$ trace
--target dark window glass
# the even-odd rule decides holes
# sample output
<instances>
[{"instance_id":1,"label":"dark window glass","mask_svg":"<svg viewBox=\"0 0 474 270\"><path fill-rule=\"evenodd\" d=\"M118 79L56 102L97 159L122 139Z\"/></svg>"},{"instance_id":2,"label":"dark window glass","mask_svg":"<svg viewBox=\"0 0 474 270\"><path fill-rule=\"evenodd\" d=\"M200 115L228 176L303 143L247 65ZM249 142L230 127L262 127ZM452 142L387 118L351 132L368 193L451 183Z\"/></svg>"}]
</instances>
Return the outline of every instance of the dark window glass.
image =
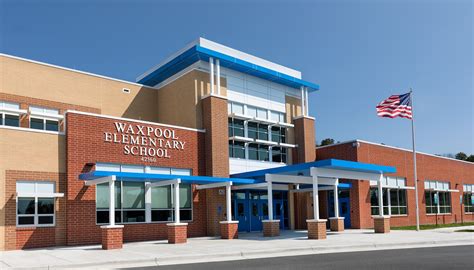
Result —
<instances>
[{"instance_id":1,"label":"dark window glass","mask_svg":"<svg viewBox=\"0 0 474 270\"><path fill-rule=\"evenodd\" d=\"M59 123L58 121L46 120L46 130L51 131L59 131Z\"/></svg>"},{"instance_id":2,"label":"dark window glass","mask_svg":"<svg viewBox=\"0 0 474 270\"><path fill-rule=\"evenodd\" d=\"M38 224L54 224L54 217L52 216L39 216L38 219Z\"/></svg>"},{"instance_id":3,"label":"dark window glass","mask_svg":"<svg viewBox=\"0 0 474 270\"><path fill-rule=\"evenodd\" d=\"M35 129L44 130L44 120L42 119L35 118L31 118L30 121L30 128Z\"/></svg>"},{"instance_id":4,"label":"dark window glass","mask_svg":"<svg viewBox=\"0 0 474 270\"><path fill-rule=\"evenodd\" d=\"M26 217L18 217L18 224L21 225L34 225L34 217L32 216L28 216Z\"/></svg>"},{"instance_id":5,"label":"dark window glass","mask_svg":"<svg viewBox=\"0 0 474 270\"><path fill-rule=\"evenodd\" d=\"M234 132L233 130L234 136L239 136L243 137L244 135L244 121L242 120L234 119Z\"/></svg>"},{"instance_id":6,"label":"dark window glass","mask_svg":"<svg viewBox=\"0 0 474 270\"><path fill-rule=\"evenodd\" d=\"M280 142L280 128L278 127L272 127L271 130L271 140L275 142Z\"/></svg>"},{"instance_id":7,"label":"dark window glass","mask_svg":"<svg viewBox=\"0 0 474 270\"><path fill-rule=\"evenodd\" d=\"M96 211L97 219L97 224L105 224L109 223L109 211ZM115 222L117 223L121 223L121 211L115 211Z\"/></svg>"},{"instance_id":8,"label":"dark window glass","mask_svg":"<svg viewBox=\"0 0 474 270\"><path fill-rule=\"evenodd\" d=\"M248 147L248 152L249 156L248 159L253 160L258 160L258 145L256 144L249 144Z\"/></svg>"},{"instance_id":9,"label":"dark window glass","mask_svg":"<svg viewBox=\"0 0 474 270\"><path fill-rule=\"evenodd\" d=\"M243 142L230 141L229 144L229 149L230 149L229 153L230 157L241 158L245 158L245 147Z\"/></svg>"},{"instance_id":10,"label":"dark window glass","mask_svg":"<svg viewBox=\"0 0 474 270\"><path fill-rule=\"evenodd\" d=\"M260 124L258 126L258 139L263 140L268 140L268 125Z\"/></svg>"},{"instance_id":11,"label":"dark window glass","mask_svg":"<svg viewBox=\"0 0 474 270\"><path fill-rule=\"evenodd\" d=\"M54 198L38 198L38 214L54 214Z\"/></svg>"},{"instance_id":12,"label":"dark window glass","mask_svg":"<svg viewBox=\"0 0 474 270\"><path fill-rule=\"evenodd\" d=\"M24 197L22 198L18 198L17 209L17 213L20 214L35 214L35 199L33 198Z\"/></svg>"},{"instance_id":13,"label":"dark window glass","mask_svg":"<svg viewBox=\"0 0 474 270\"><path fill-rule=\"evenodd\" d=\"M258 138L257 133L258 128L258 124L253 122L249 122L248 125L248 137L251 138L256 139Z\"/></svg>"},{"instance_id":14,"label":"dark window glass","mask_svg":"<svg viewBox=\"0 0 474 270\"><path fill-rule=\"evenodd\" d=\"M151 215L152 213L152 221L172 221L172 210L152 210Z\"/></svg>"},{"instance_id":15,"label":"dark window glass","mask_svg":"<svg viewBox=\"0 0 474 270\"><path fill-rule=\"evenodd\" d=\"M124 223L128 223L145 222L145 211L143 210L124 210L123 213L123 221Z\"/></svg>"},{"instance_id":16,"label":"dark window glass","mask_svg":"<svg viewBox=\"0 0 474 270\"><path fill-rule=\"evenodd\" d=\"M188 209L181 209L180 212L180 220L185 221L191 221L192 219L192 210Z\"/></svg>"},{"instance_id":17,"label":"dark window glass","mask_svg":"<svg viewBox=\"0 0 474 270\"><path fill-rule=\"evenodd\" d=\"M15 115L10 115L6 114L4 119L5 123L6 126L10 126L19 127L19 116Z\"/></svg>"},{"instance_id":18,"label":"dark window glass","mask_svg":"<svg viewBox=\"0 0 474 270\"><path fill-rule=\"evenodd\" d=\"M269 151L268 146L263 145L259 145L258 148L258 160L265 161L269 161Z\"/></svg>"},{"instance_id":19,"label":"dark window glass","mask_svg":"<svg viewBox=\"0 0 474 270\"><path fill-rule=\"evenodd\" d=\"M232 118L228 118L228 136L231 137L233 136L233 123Z\"/></svg>"}]
</instances>

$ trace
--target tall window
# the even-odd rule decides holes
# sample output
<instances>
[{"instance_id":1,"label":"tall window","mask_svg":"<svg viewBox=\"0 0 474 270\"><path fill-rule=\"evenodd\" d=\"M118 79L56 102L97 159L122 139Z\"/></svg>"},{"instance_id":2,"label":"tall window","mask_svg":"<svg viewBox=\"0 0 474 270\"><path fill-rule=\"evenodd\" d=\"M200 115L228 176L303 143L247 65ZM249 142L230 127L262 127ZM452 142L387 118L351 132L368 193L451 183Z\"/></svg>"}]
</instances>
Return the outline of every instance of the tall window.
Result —
<instances>
[{"instance_id":1,"label":"tall window","mask_svg":"<svg viewBox=\"0 0 474 270\"><path fill-rule=\"evenodd\" d=\"M53 131L59 131L59 118L61 117L58 110L34 106L30 106L30 128L35 129Z\"/></svg>"},{"instance_id":2,"label":"tall window","mask_svg":"<svg viewBox=\"0 0 474 270\"><path fill-rule=\"evenodd\" d=\"M272 150L272 162L276 162L285 163L287 162L287 149L282 147L273 147Z\"/></svg>"},{"instance_id":3,"label":"tall window","mask_svg":"<svg viewBox=\"0 0 474 270\"><path fill-rule=\"evenodd\" d=\"M379 215L379 207L378 194L378 190L375 186L370 188L371 208L371 215ZM389 215L388 195L386 187L382 189L383 207L383 215Z\"/></svg>"},{"instance_id":4,"label":"tall window","mask_svg":"<svg viewBox=\"0 0 474 270\"><path fill-rule=\"evenodd\" d=\"M16 189L18 194L24 194L17 197L17 226L55 226L55 199L53 196L55 188L55 184L51 182L44 182L22 181L16 183Z\"/></svg>"},{"instance_id":5,"label":"tall window","mask_svg":"<svg viewBox=\"0 0 474 270\"><path fill-rule=\"evenodd\" d=\"M474 198L473 194L474 188L474 184L464 184L463 187L464 195L463 193L464 201L464 212L467 213L474 213Z\"/></svg>"},{"instance_id":6,"label":"tall window","mask_svg":"<svg viewBox=\"0 0 474 270\"><path fill-rule=\"evenodd\" d=\"M271 141L281 143L286 143L286 128L280 127L275 127L275 126L271 128Z\"/></svg>"},{"instance_id":7,"label":"tall window","mask_svg":"<svg viewBox=\"0 0 474 270\"><path fill-rule=\"evenodd\" d=\"M451 195L449 191L449 182L433 181L425 181L425 196L426 214L446 214L451 213Z\"/></svg>"},{"instance_id":8,"label":"tall window","mask_svg":"<svg viewBox=\"0 0 474 270\"><path fill-rule=\"evenodd\" d=\"M115 208L116 206L115 219L115 223L142 223L147 221L147 211L149 211L150 222L159 222L174 221L173 193L170 186L155 187L145 190L145 183L141 182L116 181L115 186ZM156 167L150 167L125 165L98 163L95 169L100 170L123 172L145 172L163 174L190 175L190 170L184 169L175 169ZM96 215L98 224L105 224L109 222L109 183L105 183L96 185ZM192 221L192 189L191 185L182 183L180 186L180 219L184 221ZM150 209L146 209L147 204L151 205ZM150 195L145 194L150 191Z\"/></svg>"},{"instance_id":9,"label":"tall window","mask_svg":"<svg viewBox=\"0 0 474 270\"><path fill-rule=\"evenodd\" d=\"M229 141L229 153L230 157L237 158L245 159L245 146L244 142L233 141Z\"/></svg>"},{"instance_id":10,"label":"tall window","mask_svg":"<svg viewBox=\"0 0 474 270\"><path fill-rule=\"evenodd\" d=\"M20 107L18 103L5 102L1 101L0 101L0 118L1 116L0 123L1 125L19 127L19 124L20 114L15 111L20 111Z\"/></svg>"}]
</instances>

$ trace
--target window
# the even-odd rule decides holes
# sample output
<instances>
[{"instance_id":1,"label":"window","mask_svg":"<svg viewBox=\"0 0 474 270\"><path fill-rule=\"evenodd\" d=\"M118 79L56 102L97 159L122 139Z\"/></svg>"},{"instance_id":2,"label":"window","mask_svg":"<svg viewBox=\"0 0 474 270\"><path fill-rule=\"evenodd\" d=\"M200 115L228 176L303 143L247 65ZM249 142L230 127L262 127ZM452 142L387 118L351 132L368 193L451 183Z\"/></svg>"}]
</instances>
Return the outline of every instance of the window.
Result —
<instances>
[{"instance_id":1,"label":"window","mask_svg":"<svg viewBox=\"0 0 474 270\"><path fill-rule=\"evenodd\" d=\"M243 137L245 136L244 131L244 121L239 119L229 118L228 119L228 132L229 137L238 136Z\"/></svg>"},{"instance_id":2,"label":"window","mask_svg":"<svg viewBox=\"0 0 474 270\"><path fill-rule=\"evenodd\" d=\"M463 193L464 201L464 212L467 213L474 213L474 198L473 194L474 188L474 184L464 184L463 187L464 195Z\"/></svg>"},{"instance_id":3,"label":"window","mask_svg":"<svg viewBox=\"0 0 474 270\"><path fill-rule=\"evenodd\" d=\"M229 112L227 113L243 114L244 114L244 105L242 104L233 102L229 102L228 104L228 108Z\"/></svg>"},{"instance_id":4,"label":"window","mask_svg":"<svg viewBox=\"0 0 474 270\"><path fill-rule=\"evenodd\" d=\"M171 186L153 187L146 191L144 182L115 181L115 223L141 223L146 222L147 210L149 212L150 222L169 222L174 220L173 203L173 194ZM152 173L182 175L191 175L190 169L181 169L153 167L98 163L95 167L107 170L120 171L146 171ZM96 212L97 224L105 224L109 222L109 183L105 183L96 185ZM192 221L192 189L190 184L180 184L180 219L184 221ZM149 211L145 206L148 202L151 206ZM147 198L146 192L152 193Z\"/></svg>"},{"instance_id":5,"label":"window","mask_svg":"<svg viewBox=\"0 0 474 270\"><path fill-rule=\"evenodd\" d=\"M230 157L236 158L240 158L245 159L245 145L243 142L233 141L229 141L229 153Z\"/></svg>"},{"instance_id":6,"label":"window","mask_svg":"<svg viewBox=\"0 0 474 270\"><path fill-rule=\"evenodd\" d=\"M387 188L383 188L382 191L384 211L384 215L407 215L407 197L405 189ZM378 187L370 187L371 205L371 215L379 215L378 192Z\"/></svg>"},{"instance_id":7,"label":"window","mask_svg":"<svg viewBox=\"0 0 474 270\"><path fill-rule=\"evenodd\" d=\"M371 208L371 215L379 215L379 209L378 192L378 188L374 187L370 188ZM386 187L382 189L383 207L383 215L389 215L388 195Z\"/></svg>"},{"instance_id":8,"label":"window","mask_svg":"<svg viewBox=\"0 0 474 270\"><path fill-rule=\"evenodd\" d=\"M287 162L287 149L282 147L273 147L272 150L272 162L276 162L285 163Z\"/></svg>"},{"instance_id":9,"label":"window","mask_svg":"<svg viewBox=\"0 0 474 270\"><path fill-rule=\"evenodd\" d=\"M258 136L257 134L258 139L268 141L268 125L264 124L258 124Z\"/></svg>"},{"instance_id":10,"label":"window","mask_svg":"<svg viewBox=\"0 0 474 270\"><path fill-rule=\"evenodd\" d=\"M268 146L260 144L249 144L248 147L248 151L249 155L248 159L252 160L269 161L269 150Z\"/></svg>"},{"instance_id":11,"label":"window","mask_svg":"<svg viewBox=\"0 0 474 270\"><path fill-rule=\"evenodd\" d=\"M17 201L17 226L55 226L55 197L54 199L55 184L51 182L45 182L21 181L16 183L16 189L18 194Z\"/></svg>"},{"instance_id":12,"label":"window","mask_svg":"<svg viewBox=\"0 0 474 270\"><path fill-rule=\"evenodd\" d=\"M282 143L286 143L286 128L279 127L275 127L275 126L271 128L271 140L275 142Z\"/></svg>"},{"instance_id":13,"label":"window","mask_svg":"<svg viewBox=\"0 0 474 270\"><path fill-rule=\"evenodd\" d=\"M53 131L59 131L59 118L61 118L58 110L54 109L43 108L43 107L30 106L30 128L35 129Z\"/></svg>"},{"instance_id":14,"label":"window","mask_svg":"<svg viewBox=\"0 0 474 270\"><path fill-rule=\"evenodd\" d=\"M426 214L447 214L451 213L451 195L449 191L449 182L433 181L425 181L425 196Z\"/></svg>"},{"instance_id":15,"label":"window","mask_svg":"<svg viewBox=\"0 0 474 270\"><path fill-rule=\"evenodd\" d=\"M19 113L15 113L14 111L19 111L20 107L18 103L5 102L1 101L0 102L0 118L1 116L0 123L1 125L19 127L19 123L20 115Z\"/></svg>"}]
</instances>

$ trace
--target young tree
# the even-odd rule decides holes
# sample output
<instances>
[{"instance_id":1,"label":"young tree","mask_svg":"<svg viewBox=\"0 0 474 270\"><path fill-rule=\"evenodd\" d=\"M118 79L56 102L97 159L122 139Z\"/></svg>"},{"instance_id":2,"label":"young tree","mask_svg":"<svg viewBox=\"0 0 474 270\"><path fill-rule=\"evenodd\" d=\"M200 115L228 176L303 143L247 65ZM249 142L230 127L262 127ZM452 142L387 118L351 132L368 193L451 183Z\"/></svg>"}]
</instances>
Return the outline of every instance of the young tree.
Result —
<instances>
[{"instance_id":1,"label":"young tree","mask_svg":"<svg viewBox=\"0 0 474 270\"><path fill-rule=\"evenodd\" d=\"M461 160L466 160L468 157L464 152L460 152L456 154L455 157L456 159Z\"/></svg>"},{"instance_id":2,"label":"young tree","mask_svg":"<svg viewBox=\"0 0 474 270\"><path fill-rule=\"evenodd\" d=\"M323 139L321 142L321 146L330 145L335 143L334 139L330 138L325 138L327 139Z\"/></svg>"},{"instance_id":3,"label":"young tree","mask_svg":"<svg viewBox=\"0 0 474 270\"><path fill-rule=\"evenodd\" d=\"M465 160L470 162L474 162L474 156L472 153L470 156L465 159Z\"/></svg>"}]
</instances>

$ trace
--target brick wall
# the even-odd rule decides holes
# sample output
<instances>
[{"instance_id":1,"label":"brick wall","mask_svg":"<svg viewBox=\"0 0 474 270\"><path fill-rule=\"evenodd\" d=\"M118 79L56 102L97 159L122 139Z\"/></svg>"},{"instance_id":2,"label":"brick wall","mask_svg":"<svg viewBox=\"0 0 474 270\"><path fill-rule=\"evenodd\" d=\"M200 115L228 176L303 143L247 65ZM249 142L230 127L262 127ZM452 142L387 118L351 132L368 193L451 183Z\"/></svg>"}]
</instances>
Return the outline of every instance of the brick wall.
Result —
<instances>
[{"instance_id":1,"label":"brick wall","mask_svg":"<svg viewBox=\"0 0 474 270\"><path fill-rule=\"evenodd\" d=\"M474 220L474 214L465 214L462 210L459 197L462 193L462 185L467 183L474 184L474 164L418 153L417 156L417 165L419 198L420 220L421 224L457 223L470 221ZM359 142L358 146L352 142L317 149L317 159L322 160L332 158L397 167L397 172L390 175L407 178L407 186L414 186L413 171L413 152L374 144ZM456 189L460 191L451 193L451 203L452 213L443 215L427 215L425 210L424 185L424 180L430 180L449 181L451 189ZM351 206L351 224L353 228L372 228L374 224L370 211L370 195L369 193L370 185L369 181L349 181L353 184L350 192ZM408 215L402 216L392 216L390 222L392 226L403 226L416 224L416 217L415 190L407 190Z\"/></svg>"},{"instance_id":2,"label":"brick wall","mask_svg":"<svg viewBox=\"0 0 474 270\"><path fill-rule=\"evenodd\" d=\"M55 206L56 216L55 214L56 223L54 227L16 227L16 181L41 181L56 182L56 192L62 193L66 193L66 175L62 173L6 170L6 184L5 191L6 195L5 216L6 216L5 223L6 230L5 231L5 250L43 247L59 245L64 245L66 242L66 206L64 197L55 199Z\"/></svg>"},{"instance_id":3,"label":"brick wall","mask_svg":"<svg viewBox=\"0 0 474 270\"><path fill-rule=\"evenodd\" d=\"M206 169L205 174L209 176L229 177L229 164L228 141L228 123L227 100L223 98L212 96L208 96L202 100L202 111L203 119L203 126L206 130L205 139L205 149ZM220 228L219 221L225 220L226 207L225 198L225 194L219 194L219 188L215 188L206 190L207 210L207 235L220 235Z\"/></svg>"},{"instance_id":4,"label":"brick wall","mask_svg":"<svg viewBox=\"0 0 474 270\"><path fill-rule=\"evenodd\" d=\"M305 117L300 117L293 120L295 137L295 143L299 146L293 150L293 162L294 164L298 163L311 162L316 160L315 139L315 121L313 118Z\"/></svg>"},{"instance_id":5,"label":"brick wall","mask_svg":"<svg viewBox=\"0 0 474 270\"><path fill-rule=\"evenodd\" d=\"M123 151L123 145L104 141L104 132L114 132L115 128L114 123L116 121L153 127L169 128L163 126L151 124L142 124L137 122L117 120L101 117L71 113L67 115L67 196L67 244L72 245L101 243L101 233L100 226L96 225L95 186L86 187L78 178L80 173L89 171L88 163L104 162L191 169L193 175L203 175L205 170L205 161L202 157L204 153L204 133L191 130L172 128L181 141L185 142L185 150L169 150L170 158L157 158L157 162L143 162L139 156L125 155ZM166 239L167 233L167 227L165 223L142 224L125 224L123 231L124 241L136 241L162 239ZM198 191L193 187L193 221L189 223L188 230L189 236L206 236L206 216L205 191Z\"/></svg>"}]
</instances>

